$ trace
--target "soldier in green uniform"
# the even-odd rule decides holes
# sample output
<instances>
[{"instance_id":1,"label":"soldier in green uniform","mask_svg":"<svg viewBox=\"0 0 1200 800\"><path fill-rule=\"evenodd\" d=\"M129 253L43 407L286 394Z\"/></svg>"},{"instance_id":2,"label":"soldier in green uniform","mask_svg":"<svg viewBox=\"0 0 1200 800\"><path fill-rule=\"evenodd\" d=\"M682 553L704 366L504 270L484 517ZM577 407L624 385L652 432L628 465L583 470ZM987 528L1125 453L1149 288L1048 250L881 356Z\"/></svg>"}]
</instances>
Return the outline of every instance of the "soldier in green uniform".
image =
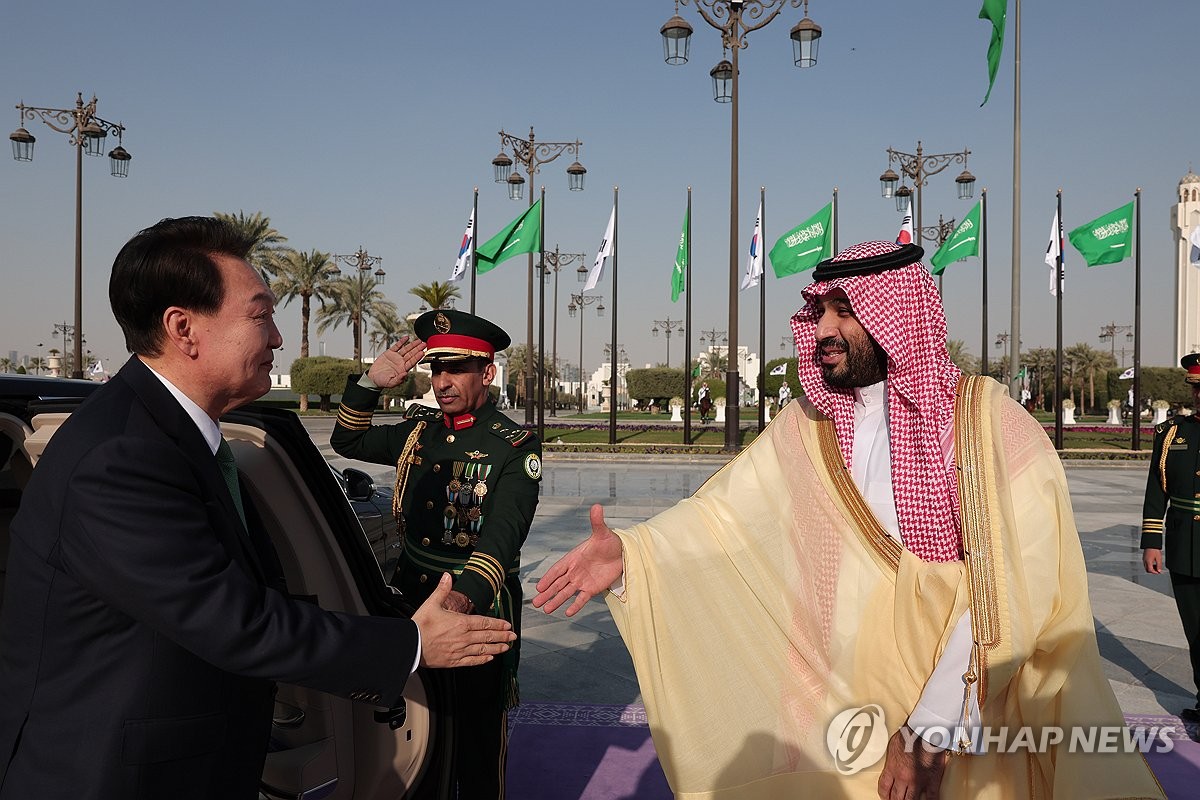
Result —
<instances>
[{"instance_id":1,"label":"soldier in green uniform","mask_svg":"<svg viewBox=\"0 0 1200 800\"><path fill-rule=\"evenodd\" d=\"M1164 566L1164 532L1168 536L1165 565L1169 572L1173 591L1189 647L1194 682L1198 689L1196 706L1183 709L1179 715L1185 721L1200 722L1200 546L1193 540L1200 532L1200 415L1176 415L1157 426L1143 509L1141 545L1146 572L1160 574ZM1190 354L1180 361L1186 371L1185 380L1191 385L1194 399L1193 407L1200 413L1200 354Z\"/></svg>"},{"instance_id":2,"label":"soldier in green uniform","mask_svg":"<svg viewBox=\"0 0 1200 800\"><path fill-rule=\"evenodd\" d=\"M494 354L511 343L505 331L483 318L453 310L434 310L420 316L413 327L419 339L402 338L375 361L365 376L349 378L331 440L334 450L346 458L397 466L393 504L404 549L392 583L417 604L430 594L444 571L452 573L455 583L446 604L449 609L508 619L519 634L522 593L518 574L520 549L527 536L537 504L541 471L541 442L497 410L487 391L496 374ZM517 704L518 638L507 656L480 667L454 669L456 771L460 798L503 798L507 739L507 710ZM429 362L438 409L410 403L402 423L371 425L381 390L400 384L419 362Z\"/></svg>"}]
</instances>

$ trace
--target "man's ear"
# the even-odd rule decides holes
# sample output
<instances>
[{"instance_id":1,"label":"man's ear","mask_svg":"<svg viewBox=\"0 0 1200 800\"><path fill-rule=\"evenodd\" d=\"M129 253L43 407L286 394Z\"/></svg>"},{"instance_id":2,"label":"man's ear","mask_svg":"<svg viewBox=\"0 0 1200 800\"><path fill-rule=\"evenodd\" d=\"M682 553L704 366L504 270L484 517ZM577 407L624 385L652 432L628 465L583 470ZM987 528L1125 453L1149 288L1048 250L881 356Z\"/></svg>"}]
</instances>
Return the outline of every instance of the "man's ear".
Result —
<instances>
[{"instance_id":1,"label":"man's ear","mask_svg":"<svg viewBox=\"0 0 1200 800\"><path fill-rule=\"evenodd\" d=\"M488 363L483 372L483 386L490 386L495 378L497 370L494 363Z\"/></svg>"},{"instance_id":2,"label":"man's ear","mask_svg":"<svg viewBox=\"0 0 1200 800\"><path fill-rule=\"evenodd\" d=\"M176 306L171 306L164 311L162 318L164 333L165 347L174 349L189 358L195 357L198 351L195 335L195 321L191 312L186 309Z\"/></svg>"}]
</instances>

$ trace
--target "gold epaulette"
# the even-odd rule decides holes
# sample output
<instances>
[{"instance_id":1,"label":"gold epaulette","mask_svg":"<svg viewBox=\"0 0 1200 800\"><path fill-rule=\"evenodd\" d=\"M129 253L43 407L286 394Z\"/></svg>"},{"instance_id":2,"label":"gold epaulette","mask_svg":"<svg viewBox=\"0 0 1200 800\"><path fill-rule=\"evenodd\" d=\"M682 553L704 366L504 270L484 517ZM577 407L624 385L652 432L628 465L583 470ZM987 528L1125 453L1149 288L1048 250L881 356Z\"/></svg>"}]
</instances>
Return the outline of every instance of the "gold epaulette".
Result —
<instances>
[{"instance_id":1,"label":"gold epaulette","mask_svg":"<svg viewBox=\"0 0 1200 800\"><path fill-rule=\"evenodd\" d=\"M519 447L527 442L535 434L531 431L516 427L511 427L501 422L493 422L489 429L493 434L508 442L514 447Z\"/></svg>"},{"instance_id":2,"label":"gold epaulette","mask_svg":"<svg viewBox=\"0 0 1200 800\"><path fill-rule=\"evenodd\" d=\"M342 403L339 406L337 418L337 424L347 429L355 431L363 431L368 430L371 426L373 414L373 409L367 410L356 410Z\"/></svg>"}]
</instances>

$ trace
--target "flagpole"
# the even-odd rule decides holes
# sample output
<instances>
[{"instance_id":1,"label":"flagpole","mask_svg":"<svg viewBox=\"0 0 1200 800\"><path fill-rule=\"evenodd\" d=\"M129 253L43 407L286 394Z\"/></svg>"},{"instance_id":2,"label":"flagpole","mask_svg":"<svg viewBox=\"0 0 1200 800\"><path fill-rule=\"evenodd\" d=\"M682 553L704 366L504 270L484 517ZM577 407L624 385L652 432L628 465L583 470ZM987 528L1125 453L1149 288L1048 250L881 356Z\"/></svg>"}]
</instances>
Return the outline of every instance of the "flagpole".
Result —
<instances>
[{"instance_id":1,"label":"flagpole","mask_svg":"<svg viewBox=\"0 0 1200 800\"><path fill-rule=\"evenodd\" d=\"M740 374L737 361L738 347L738 310L739 296L738 230L739 210L738 202L739 102L739 45L732 48L731 105L731 134L729 256L728 340L726 374L725 446L727 452L736 453L740 446ZM735 8L740 13L740 2Z\"/></svg>"},{"instance_id":2,"label":"flagpole","mask_svg":"<svg viewBox=\"0 0 1200 800\"><path fill-rule=\"evenodd\" d=\"M987 232L987 209L986 198L987 188L982 188L981 193L980 237L981 257L981 286L982 306L981 373L984 377L989 375L988 352L988 297L987 274L988 259L987 250L988 243Z\"/></svg>"},{"instance_id":3,"label":"flagpole","mask_svg":"<svg viewBox=\"0 0 1200 800\"><path fill-rule=\"evenodd\" d=\"M1020 315L1021 193L1021 143L1020 134L1021 106L1020 55L1021 40L1020 17L1021 0L1014 0L1014 116L1013 139L1013 197L1011 265L1011 311L1009 349L1010 373L1010 397L1019 398L1019 390L1017 386L1020 352Z\"/></svg>"},{"instance_id":4,"label":"flagpole","mask_svg":"<svg viewBox=\"0 0 1200 800\"><path fill-rule=\"evenodd\" d=\"M765 263L762 263L760 278L759 362L760 366L758 378L758 430L760 434L765 427L766 394L765 389L765 314L766 276ZM759 221L759 239L758 243L760 262L765 262L765 254L761 251L766 240L765 211L765 186L760 186L760 203L761 215Z\"/></svg>"},{"instance_id":5,"label":"flagpole","mask_svg":"<svg viewBox=\"0 0 1200 800\"><path fill-rule=\"evenodd\" d=\"M619 357L617 345L618 329L618 229L619 225L618 202L619 187L614 186L612 261L612 311L611 340L610 389L609 446L616 445L616 428L618 397L618 375L617 362Z\"/></svg>"},{"instance_id":6,"label":"flagpole","mask_svg":"<svg viewBox=\"0 0 1200 800\"><path fill-rule=\"evenodd\" d=\"M545 440L544 420L545 404L545 367L544 363L545 305L545 276L546 272L545 257L545 189L543 184L540 191L539 222L539 236L540 240L538 280L539 298L538 327L538 370L537 403L538 407L537 416L537 434L540 442Z\"/></svg>"},{"instance_id":7,"label":"flagpole","mask_svg":"<svg viewBox=\"0 0 1200 800\"><path fill-rule=\"evenodd\" d=\"M1140 334L1141 312L1141 266L1140 201L1141 190L1139 186L1135 192L1135 239L1136 243L1135 258L1135 299L1134 344L1133 362L1134 368L1134 399L1132 441L1132 451L1140 451L1141 370L1140 365L1140 351L1141 341Z\"/></svg>"},{"instance_id":8,"label":"flagpole","mask_svg":"<svg viewBox=\"0 0 1200 800\"><path fill-rule=\"evenodd\" d=\"M686 295L685 300L685 370L684 423L684 435L683 444L688 445L692 444L691 433L692 361L691 350L692 325L691 258L691 236L690 229L692 186L687 187L687 207L685 217L686 238L685 243L685 257L686 261L684 290Z\"/></svg>"},{"instance_id":9,"label":"flagpole","mask_svg":"<svg viewBox=\"0 0 1200 800\"><path fill-rule=\"evenodd\" d=\"M838 206L838 187L833 188L832 211L832 234L833 238L832 247L832 251L833 255L837 255L838 251L838 227L839 223Z\"/></svg>"},{"instance_id":10,"label":"flagpole","mask_svg":"<svg viewBox=\"0 0 1200 800\"><path fill-rule=\"evenodd\" d=\"M471 267L470 304L470 312L473 316L476 311L476 281L477 273L476 250L478 235L478 202L479 190L477 186L474 189L472 219L470 267ZM504 380L507 384L507 375Z\"/></svg>"},{"instance_id":11,"label":"flagpole","mask_svg":"<svg viewBox=\"0 0 1200 800\"><path fill-rule=\"evenodd\" d=\"M1063 246L1061 234L1062 228L1062 188L1057 191L1056 209L1057 229L1052 234L1059 237L1059 243L1055 269L1056 325L1055 396L1054 400L1055 410L1055 434L1054 441L1056 450L1062 451L1064 447L1063 412L1062 406L1063 354L1063 332L1062 328L1063 314L1062 306L1064 289L1063 272Z\"/></svg>"}]
</instances>

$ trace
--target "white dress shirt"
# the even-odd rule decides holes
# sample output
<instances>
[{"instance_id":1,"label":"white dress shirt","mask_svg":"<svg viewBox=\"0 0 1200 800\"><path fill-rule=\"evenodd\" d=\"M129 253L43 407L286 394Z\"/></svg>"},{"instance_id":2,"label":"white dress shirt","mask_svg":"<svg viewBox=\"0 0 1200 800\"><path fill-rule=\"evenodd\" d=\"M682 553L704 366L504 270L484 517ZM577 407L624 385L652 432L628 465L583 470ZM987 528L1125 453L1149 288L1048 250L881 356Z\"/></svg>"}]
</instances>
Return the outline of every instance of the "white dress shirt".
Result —
<instances>
[{"instance_id":1,"label":"white dress shirt","mask_svg":"<svg viewBox=\"0 0 1200 800\"><path fill-rule=\"evenodd\" d=\"M851 475L874 515L888 535L903 546L898 520L891 477L890 436L888 424L886 381L855 389L854 430ZM963 677L969 664L972 643L969 611L959 619L916 707L909 717L908 724L930 742L944 747L951 743L942 739L936 728L958 737L954 732L960 726L964 684ZM979 716L976 689L971 686L969 727L979 727Z\"/></svg>"}]
</instances>

